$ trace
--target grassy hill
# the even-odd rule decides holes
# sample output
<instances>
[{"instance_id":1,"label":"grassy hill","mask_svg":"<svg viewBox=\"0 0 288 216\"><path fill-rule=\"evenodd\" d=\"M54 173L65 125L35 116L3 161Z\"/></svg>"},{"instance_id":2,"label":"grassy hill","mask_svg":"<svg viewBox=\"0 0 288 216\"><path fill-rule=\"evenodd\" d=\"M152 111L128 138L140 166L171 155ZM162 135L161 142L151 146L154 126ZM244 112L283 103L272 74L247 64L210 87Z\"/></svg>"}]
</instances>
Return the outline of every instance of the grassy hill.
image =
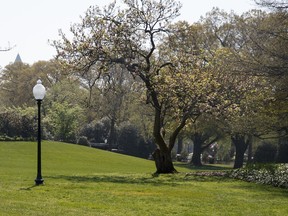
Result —
<instances>
[{"instance_id":1,"label":"grassy hill","mask_svg":"<svg viewBox=\"0 0 288 216\"><path fill-rule=\"evenodd\" d=\"M138 216L179 215L230 215L285 215L288 211L288 195L287 190L222 178L187 176L183 173L175 175L161 175L155 178L151 175L155 170L155 162L86 147L56 142L43 142L42 153L42 172L45 184L44 186L34 186L34 180L36 176L36 156L37 144L28 142L0 142L0 216L23 215L95 215ZM178 167L178 171L188 171L185 167Z\"/></svg>"},{"instance_id":2,"label":"grassy hill","mask_svg":"<svg viewBox=\"0 0 288 216\"><path fill-rule=\"evenodd\" d=\"M69 144L58 142L54 142L44 141L42 144L42 172L43 176L48 175L77 175L101 173L152 173L155 169L155 164L151 161L115 153L82 146ZM24 176L28 173L32 174L32 173L36 172L37 143L33 142L0 142L0 167L5 168L9 167L7 174L13 174L17 173Z\"/></svg>"}]
</instances>

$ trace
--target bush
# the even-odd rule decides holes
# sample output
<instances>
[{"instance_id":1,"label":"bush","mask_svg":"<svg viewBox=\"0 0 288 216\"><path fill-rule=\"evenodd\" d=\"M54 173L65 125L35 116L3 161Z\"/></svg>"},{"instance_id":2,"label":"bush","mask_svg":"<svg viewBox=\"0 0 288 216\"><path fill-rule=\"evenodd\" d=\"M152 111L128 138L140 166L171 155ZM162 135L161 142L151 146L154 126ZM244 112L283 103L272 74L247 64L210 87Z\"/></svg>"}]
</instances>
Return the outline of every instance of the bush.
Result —
<instances>
[{"instance_id":1,"label":"bush","mask_svg":"<svg viewBox=\"0 0 288 216\"><path fill-rule=\"evenodd\" d=\"M282 164L251 164L245 168L234 170L229 174L229 178L230 177L250 182L255 182L255 183L271 185L276 187L287 188L288 188L288 165Z\"/></svg>"},{"instance_id":2,"label":"bush","mask_svg":"<svg viewBox=\"0 0 288 216\"><path fill-rule=\"evenodd\" d=\"M136 125L134 125L129 122L125 122L120 125L119 129L119 133L118 140L119 148L125 152L123 153L130 155L143 158L148 158L150 153L151 153L151 145L153 144L148 141L145 141L144 137L141 134L139 130Z\"/></svg>"},{"instance_id":3,"label":"bush","mask_svg":"<svg viewBox=\"0 0 288 216\"><path fill-rule=\"evenodd\" d=\"M82 136L80 137L79 138L77 143L80 145L89 146L90 146L89 142L87 138L88 137Z\"/></svg>"},{"instance_id":4,"label":"bush","mask_svg":"<svg viewBox=\"0 0 288 216\"><path fill-rule=\"evenodd\" d=\"M95 121L85 125L80 133L81 136L86 136L89 141L97 143L104 143L107 138L108 138L109 134L110 126L110 122L108 118L104 118L98 121Z\"/></svg>"},{"instance_id":5,"label":"bush","mask_svg":"<svg viewBox=\"0 0 288 216\"><path fill-rule=\"evenodd\" d=\"M5 135L1 135L3 136L0 136L0 141L14 141L15 139L11 137Z\"/></svg>"},{"instance_id":6,"label":"bush","mask_svg":"<svg viewBox=\"0 0 288 216\"><path fill-rule=\"evenodd\" d=\"M34 117L35 113L33 108L29 107L25 108L19 108L21 107L15 108L7 108L0 112L0 132L1 140L10 139L11 137L11 140L16 140L16 138L13 137L22 137L17 139L17 140L30 140L34 138L36 134L35 121ZM5 138L5 137L9 137L9 138Z\"/></svg>"},{"instance_id":7,"label":"bush","mask_svg":"<svg viewBox=\"0 0 288 216\"><path fill-rule=\"evenodd\" d=\"M274 145L270 143L265 143L265 142L263 143L257 147L257 148L254 155L254 162L259 163L271 163L275 162L277 151L277 147Z\"/></svg>"},{"instance_id":8,"label":"bush","mask_svg":"<svg viewBox=\"0 0 288 216\"><path fill-rule=\"evenodd\" d=\"M288 143L285 139L285 142L284 140L280 142L278 149L277 162L280 163L288 163Z\"/></svg>"},{"instance_id":9,"label":"bush","mask_svg":"<svg viewBox=\"0 0 288 216\"><path fill-rule=\"evenodd\" d=\"M83 117L83 111L81 107L77 105L73 105L69 104L66 102L61 103L59 102L54 102L49 110L49 111L43 120L44 124L46 127L47 132L45 133L51 133L53 136L55 140L73 143L77 143L76 134L78 134L79 125L83 124L82 123Z\"/></svg>"}]
</instances>

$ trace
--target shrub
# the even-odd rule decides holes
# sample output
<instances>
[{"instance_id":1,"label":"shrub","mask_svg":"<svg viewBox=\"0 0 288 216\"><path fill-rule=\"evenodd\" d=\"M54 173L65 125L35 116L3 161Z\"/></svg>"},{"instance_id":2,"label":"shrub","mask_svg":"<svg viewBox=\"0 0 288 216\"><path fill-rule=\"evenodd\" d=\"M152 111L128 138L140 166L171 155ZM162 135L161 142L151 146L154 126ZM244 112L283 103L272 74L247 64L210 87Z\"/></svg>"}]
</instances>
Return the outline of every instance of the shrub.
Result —
<instances>
[{"instance_id":1,"label":"shrub","mask_svg":"<svg viewBox=\"0 0 288 216\"><path fill-rule=\"evenodd\" d=\"M131 155L137 157L148 158L151 151L150 146L151 148L151 144L149 141L145 141L144 137L141 134L139 130L136 125L134 125L129 122L125 122L120 125L119 129L119 133L118 140L119 148L125 152L125 154Z\"/></svg>"},{"instance_id":2,"label":"shrub","mask_svg":"<svg viewBox=\"0 0 288 216\"><path fill-rule=\"evenodd\" d=\"M4 135L0 136L0 141L14 141L14 138Z\"/></svg>"},{"instance_id":3,"label":"shrub","mask_svg":"<svg viewBox=\"0 0 288 216\"><path fill-rule=\"evenodd\" d=\"M110 123L109 119L108 118L104 118L98 121L95 121L85 125L80 133L81 136L86 136L89 141L97 143L104 143L105 139L107 139L109 135Z\"/></svg>"},{"instance_id":4,"label":"shrub","mask_svg":"<svg viewBox=\"0 0 288 216\"><path fill-rule=\"evenodd\" d=\"M81 107L77 105L68 104L67 102L60 103L58 102L54 102L49 110L49 111L45 117L44 121L45 123L46 129L49 133L53 134L54 139L59 141L63 141L73 143L77 143L76 134L78 134L78 130L79 126L82 122L83 118L83 111Z\"/></svg>"},{"instance_id":5,"label":"shrub","mask_svg":"<svg viewBox=\"0 0 288 216\"><path fill-rule=\"evenodd\" d=\"M265 142L258 146L258 147L255 152L254 157L254 162L259 163L271 163L275 162L277 151L277 147L274 145L270 143L265 143Z\"/></svg>"},{"instance_id":6,"label":"shrub","mask_svg":"<svg viewBox=\"0 0 288 216\"><path fill-rule=\"evenodd\" d=\"M288 165L282 164L252 164L244 168L234 170L229 174L229 178L230 177L250 182L255 182L255 183L271 185L276 187L287 188L288 188Z\"/></svg>"},{"instance_id":7,"label":"shrub","mask_svg":"<svg viewBox=\"0 0 288 216\"><path fill-rule=\"evenodd\" d=\"M276 161L279 163L288 163L288 142L285 140L286 141L282 140L284 141L280 142L278 149L278 153Z\"/></svg>"},{"instance_id":8,"label":"shrub","mask_svg":"<svg viewBox=\"0 0 288 216\"><path fill-rule=\"evenodd\" d=\"M82 136L80 137L79 138L77 143L80 145L89 146L90 146L89 142L87 138L88 137Z\"/></svg>"},{"instance_id":9,"label":"shrub","mask_svg":"<svg viewBox=\"0 0 288 216\"><path fill-rule=\"evenodd\" d=\"M20 139L30 140L34 138L35 136L35 131L38 131L35 129L35 125L34 114L35 114L34 109L30 107L24 108L19 107L13 108L7 108L0 112L0 136L2 136L2 140L7 138L3 138L5 137L9 137L13 140L16 140L14 137L22 137L21 139L19 138L17 140L22 140Z\"/></svg>"}]
</instances>

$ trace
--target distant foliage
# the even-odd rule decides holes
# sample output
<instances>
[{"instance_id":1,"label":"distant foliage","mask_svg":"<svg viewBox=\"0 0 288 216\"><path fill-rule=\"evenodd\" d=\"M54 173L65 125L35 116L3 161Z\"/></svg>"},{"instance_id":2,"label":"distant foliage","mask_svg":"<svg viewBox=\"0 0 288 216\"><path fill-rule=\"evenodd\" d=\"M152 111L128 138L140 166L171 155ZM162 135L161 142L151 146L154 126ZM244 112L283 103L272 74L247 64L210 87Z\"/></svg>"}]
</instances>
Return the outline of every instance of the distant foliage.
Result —
<instances>
[{"instance_id":1,"label":"distant foliage","mask_svg":"<svg viewBox=\"0 0 288 216\"><path fill-rule=\"evenodd\" d=\"M54 102L49 110L48 114L45 117L43 121L47 131L52 134L54 139L56 140L74 143L78 142L77 141L77 136L79 128L79 124L80 126L83 119L83 111L81 107L77 105L71 105L65 102L62 103Z\"/></svg>"},{"instance_id":2,"label":"distant foliage","mask_svg":"<svg viewBox=\"0 0 288 216\"><path fill-rule=\"evenodd\" d=\"M80 137L79 138L77 142L77 144L87 146L89 146L89 142L87 138L88 137L82 136Z\"/></svg>"},{"instance_id":3,"label":"distant foliage","mask_svg":"<svg viewBox=\"0 0 288 216\"><path fill-rule=\"evenodd\" d=\"M259 163L270 163L275 162L276 157L277 153L277 146L270 143L265 143L265 142L258 146L258 147L255 152L254 158L254 162Z\"/></svg>"},{"instance_id":4,"label":"distant foliage","mask_svg":"<svg viewBox=\"0 0 288 216\"><path fill-rule=\"evenodd\" d=\"M17 107L19 108L8 108L4 110L0 113L0 139L3 140L7 141L12 140L31 140L35 139L36 133L36 120L35 116L36 112L33 108L23 108Z\"/></svg>"},{"instance_id":5,"label":"distant foliage","mask_svg":"<svg viewBox=\"0 0 288 216\"><path fill-rule=\"evenodd\" d=\"M276 161L279 163L288 163L288 141L286 140L281 140L278 147L278 152Z\"/></svg>"},{"instance_id":6,"label":"distant foliage","mask_svg":"<svg viewBox=\"0 0 288 216\"><path fill-rule=\"evenodd\" d=\"M109 135L110 122L108 118L104 118L98 121L94 121L88 124L84 125L80 133L81 136L85 136L90 142L97 143L104 143L107 139Z\"/></svg>"},{"instance_id":7,"label":"distant foliage","mask_svg":"<svg viewBox=\"0 0 288 216\"><path fill-rule=\"evenodd\" d=\"M144 158L148 158L149 154L152 152L153 146L152 148L152 143L148 141L145 141L143 137L136 126L131 124L127 122L121 125L119 129L119 133L118 142L119 148L125 152L123 153L130 155Z\"/></svg>"}]
</instances>

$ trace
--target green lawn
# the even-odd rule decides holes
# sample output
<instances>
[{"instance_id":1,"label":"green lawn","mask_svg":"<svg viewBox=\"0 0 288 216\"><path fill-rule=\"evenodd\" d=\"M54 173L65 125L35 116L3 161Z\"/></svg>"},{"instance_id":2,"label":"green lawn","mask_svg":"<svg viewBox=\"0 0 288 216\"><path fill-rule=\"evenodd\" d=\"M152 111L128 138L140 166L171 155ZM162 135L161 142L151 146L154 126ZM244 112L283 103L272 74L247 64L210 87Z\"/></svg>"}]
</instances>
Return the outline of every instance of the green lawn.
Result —
<instances>
[{"instance_id":1,"label":"green lawn","mask_svg":"<svg viewBox=\"0 0 288 216\"><path fill-rule=\"evenodd\" d=\"M220 177L215 178L207 177L186 176L184 172L192 172L187 167L179 164L176 169L182 173L174 175L161 175L155 178L151 174L156 170L153 162L123 155L75 145L53 142L43 142L42 172L45 182L44 186L34 186L34 180L36 176L36 143L22 142L0 142L0 215L82 215L123 215L127 216L144 215L185 215L189 216L194 215L241 215L245 216L250 215L279 215L283 216L288 214L288 190L227 179Z\"/></svg>"}]
</instances>

